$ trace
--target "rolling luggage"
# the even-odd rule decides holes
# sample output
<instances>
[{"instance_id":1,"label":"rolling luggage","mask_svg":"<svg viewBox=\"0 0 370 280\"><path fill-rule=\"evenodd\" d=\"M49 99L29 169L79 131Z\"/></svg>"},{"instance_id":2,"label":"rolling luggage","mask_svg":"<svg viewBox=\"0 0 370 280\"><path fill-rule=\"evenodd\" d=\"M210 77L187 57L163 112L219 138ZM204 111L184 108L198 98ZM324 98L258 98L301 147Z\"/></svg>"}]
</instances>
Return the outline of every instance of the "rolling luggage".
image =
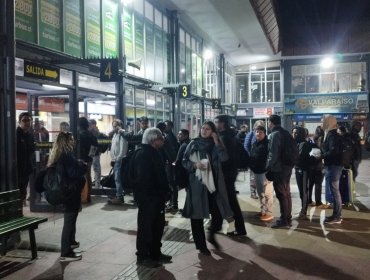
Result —
<instances>
[{"instance_id":1,"label":"rolling luggage","mask_svg":"<svg viewBox=\"0 0 370 280\"><path fill-rule=\"evenodd\" d=\"M340 179L339 188L342 200L342 204L353 204L354 196L354 188L353 173L351 169L342 169L342 174Z\"/></svg>"}]
</instances>

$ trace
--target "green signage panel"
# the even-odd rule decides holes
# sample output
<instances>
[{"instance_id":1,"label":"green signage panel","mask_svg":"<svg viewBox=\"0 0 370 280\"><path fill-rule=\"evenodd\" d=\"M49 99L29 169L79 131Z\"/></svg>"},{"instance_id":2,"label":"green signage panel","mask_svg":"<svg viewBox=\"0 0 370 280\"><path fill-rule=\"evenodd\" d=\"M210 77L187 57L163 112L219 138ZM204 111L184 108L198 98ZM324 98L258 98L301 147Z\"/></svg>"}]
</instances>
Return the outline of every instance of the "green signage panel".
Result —
<instances>
[{"instance_id":1,"label":"green signage panel","mask_svg":"<svg viewBox=\"0 0 370 280\"><path fill-rule=\"evenodd\" d=\"M212 109L221 109L221 99L212 99Z\"/></svg>"},{"instance_id":2,"label":"green signage panel","mask_svg":"<svg viewBox=\"0 0 370 280\"><path fill-rule=\"evenodd\" d=\"M118 40L119 36L118 31L118 5L116 1L110 0L103 0L103 4L102 6L103 12L102 16L103 22L103 57L118 57Z\"/></svg>"},{"instance_id":3,"label":"green signage panel","mask_svg":"<svg viewBox=\"0 0 370 280\"><path fill-rule=\"evenodd\" d=\"M190 98L191 96L191 86L188 84L183 84L185 85L180 85L178 91L179 89L180 97L185 98Z\"/></svg>"},{"instance_id":4,"label":"green signage panel","mask_svg":"<svg viewBox=\"0 0 370 280\"><path fill-rule=\"evenodd\" d=\"M103 59L101 60L100 69L100 81L103 82L118 82L119 80L119 74L118 59Z\"/></svg>"},{"instance_id":5,"label":"green signage panel","mask_svg":"<svg viewBox=\"0 0 370 280\"><path fill-rule=\"evenodd\" d=\"M64 52L71 55L78 57L82 57L82 45L81 22L81 0L64 0Z\"/></svg>"},{"instance_id":6,"label":"green signage panel","mask_svg":"<svg viewBox=\"0 0 370 280\"><path fill-rule=\"evenodd\" d=\"M144 57L144 25L142 17L137 14L135 14L135 55L136 53L135 59L139 59Z\"/></svg>"},{"instance_id":7,"label":"green signage panel","mask_svg":"<svg viewBox=\"0 0 370 280\"><path fill-rule=\"evenodd\" d=\"M134 59L133 52L133 31L132 18L132 14L130 11L124 10L123 13L123 25L124 45L124 52L127 60L131 60Z\"/></svg>"},{"instance_id":8,"label":"green signage panel","mask_svg":"<svg viewBox=\"0 0 370 280\"><path fill-rule=\"evenodd\" d=\"M37 41L37 31L36 27L37 17L37 0L15 0L15 24L16 38L29 42L36 43Z\"/></svg>"},{"instance_id":9,"label":"green signage panel","mask_svg":"<svg viewBox=\"0 0 370 280\"><path fill-rule=\"evenodd\" d=\"M61 1L57 0L39 0L39 8L38 6L39 14L39 27L38 25L39 44L40 46L60 51L62 50L62 29L61 31L62 24L61 9L60 5Z\"/></svg>"},{"instance_id":10,"label":"green signage panel","mask_svg":"<svg viewBox=\"0 0 370 280\"><path fill-rule=\"evenodd\" d=\"M59 83L60 73L60 72L59 68L38 64L24 60L24 77L35 78L37 79L51 81Z\"/></svg>"},{"instance_id":11,"label":"green signage panel","mask_svg":"<svg viewBox=\"0 0 370 280\"><path fill-rule=\"evenodd\" d=\"M84 0L85 8L85 46L86 48L85 53L85 57L101 57L101 52L100 17L100 0Z\"/></svg>"}]
</instances>

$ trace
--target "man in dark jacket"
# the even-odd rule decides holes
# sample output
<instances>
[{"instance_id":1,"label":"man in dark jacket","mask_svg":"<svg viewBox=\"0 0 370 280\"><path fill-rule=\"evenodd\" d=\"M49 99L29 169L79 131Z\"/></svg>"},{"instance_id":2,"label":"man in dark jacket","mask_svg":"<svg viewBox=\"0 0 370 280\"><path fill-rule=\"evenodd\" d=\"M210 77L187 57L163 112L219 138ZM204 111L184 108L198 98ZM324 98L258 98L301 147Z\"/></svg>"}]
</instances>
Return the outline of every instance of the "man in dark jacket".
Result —
<instances>
[{"instance_id":1,"label":"man in dark jacket","mask_svg":"<svg viewBox=\"0 0 370 280\"><path fill-rule=\"evenodd\" d=\"M230 206L234 214L235 224L235 231L230 232L226 233L230 236L241 236L246 235L246 231L245 227L244 220L241 210L237 197L235 187L235 183L237 176L238 172L236 164L238 139L237 140L235 133L230 128L230 117L227 115L218 115L215 119L215 124L219 134L220 138L224 145L229 156L228 160L222 163L222 170L224 175L225 183L229 201ZM222 225L222 220L219 224L220 229Z\"/></svg>"},{"instance_id":2,"label":"man in dark jacket","mask_svg":"<svg viewBox=\"0 0 370 280\"><path fill-rule=\"evenodd\" d=\"M273 189L272 182L266 179L265 172L266 174L266 166L268 151L268 140L266 134L266 130L264 126L257 126L254 131L255 132L256 140L252 145L250 152L250 169L253 171L255 184L260 201L261 209L259 217L260 220L266 222L273 220L272 210L273 202Z\"/></svg>"},{"instance_id":3,"label":"man in dark jacket","mask_svg":"<svg viewBox=\"0 0 370 280\"><path fill-rule=\"evenodd\" d=\"M137 264L152 268L160 266L160 263L169 262L172 257L161 253L161 240L163 233L165 222L165 203L169 196L170 191L165 170L165 166L159 150L164 144L164 138L160 130L156 128L147 128L143 135L142 144L133 156L133 179L135 182L134 194L138 205L138 225L136 246Z\"/></svg>"},{"instance_id":4,"label":"man in dark jacket","mask_svg":"<svg viewBox=\"0 0 370 280\"><path fill-rule=\"evenodd\" d=\"M340 193L339 188L339 182L343 167L342 164L342 145L340 137L337 132L337 121L335 117L331 115L326 115L323 119L323 123L322 127L325 132L325 137L323 145L321 149L322 151L322 157L324 160L325 175L325 179L326 189L330 189L331 193L333 197L333 212L332 216L326 217L323 223L332 224L340 224L342 221L341 215L342 207L342 202Z\"/></svg>"},{"instance_id":5,"label":"man in dark jacket","mask_svg":"<svg viewBox=\"0 0 370 280\"><path fill-rule=\"evenodd\" d=\"M174 162L175 164L178 148L178 144L174 135L172 131L173 125L172 121L166 121L169 122L170 128L167 128L166 122L160 122L157 124L157 128L160 129L165 140L164 144L160 151L165 163L166 173L168 182L172 192L172 196L170 202L165 210L168 212L178 211L178 190L177 186L175 182L175 177Z\"/></svg>"},{"instance_id":6,"label":"man in dark jacket","mask_svg":"<svg viewBox=\"0 0 370 280\"><path fill-rule=\"evenodd\" d=\"M301 202L301 210L299 214L298 219L303 220L307 220L308 197L309 187L309 176L308 178L310 163L310 156L309 154L311 150L310 144L306 140L306 130L302 127L295 127L292 132L293 137L297 145L299 153L299 160L295 167L295 172L296 180L299 191Z\"/></svg>"},{"instance_id":7,"label":"man in dark jacket","mask_svg":"<svg viewBox=\"0 0 370 280\"><path fill-rule=\"evenodd\" d=\"M21 198L24 204L26 203L27 190L27 186L29 181L29 177L33 170L33 154L35 150L34 137L31 131L32 117L28 112L22 112L18 118L18 126L16 131L17 141L17 159L18 183L18 187L20 191Z\"/></svg>"},{"instance_id":8,"label":"man in dark jacket","mask_svg":"<svg viewBox=\"0 0 370 280\"><path fill-rule=\"evenodd\" d=\"M98 146L97 138L88 130L89 126L89 121L84 117L80 117L78 120L78 129L77 150L78 158L87 163L87 170L85 175L87 183L87 192L83 191L86 195L82 197L82 203L87 203L91 202L91 192L92 186L91 169L92 165L93 157L96 153Z\"/></svg>"},{"instance_id":9,"label":"man in dark jacket","mask_svg":"<svg viewBox=\"0 0 370 280\"><path fill-rule=\"evenodd\" d=\"M182 161L186 148L190 141L189 136L189 131L186 129L181 129L178 133L177 138L180 145L175 164L175 179L176 183L180 188L184 188L188 187L189 181L189 176L187 171L182 165Z\"/></svg>"},{"instance_id":10,"label":"man in dark jacket","mask_svg":"<svg viewBox=\"0 0 370 280\"><path fill-rule=\"evenodd\" d=\"M277 115L270 115L268 125L271 130L269 137L269 150L266 167L267 171L266 176L268 180L272 180L275 192L280 204L280 218L274 222L271 227L274 228L289 228L291 225L292 213L292 204L290 188L290 180L293 166L288 166L282 163L282 151L284 148L283 129L281 126L281 117Z\"/></svg>"}]
</instances>

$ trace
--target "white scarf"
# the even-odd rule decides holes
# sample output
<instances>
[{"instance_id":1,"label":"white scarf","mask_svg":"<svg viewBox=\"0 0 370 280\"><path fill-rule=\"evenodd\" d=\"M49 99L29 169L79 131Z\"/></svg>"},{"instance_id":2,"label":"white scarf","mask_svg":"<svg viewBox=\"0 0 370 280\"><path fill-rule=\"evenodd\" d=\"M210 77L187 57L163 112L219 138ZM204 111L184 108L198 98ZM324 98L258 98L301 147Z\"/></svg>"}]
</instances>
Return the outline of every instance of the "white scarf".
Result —
<instances>
[{"instance_id":1,"label":"white scarf","mask_svg":"<svg viewBox=\"0 0 370 280\"><path fill-rule=\"evenodd\" d=\"M205 185L210 193L212 193L216 190L214 182L212 170L211 166L210 161L207 154L207 157L208 161L207 168L203 170L197 168L195 174L198 179ZM194 152L196 153L191 154L189 158L192 162L196 163L200 161L200 157L199 152Z\"/></svg>"}]
</instances>

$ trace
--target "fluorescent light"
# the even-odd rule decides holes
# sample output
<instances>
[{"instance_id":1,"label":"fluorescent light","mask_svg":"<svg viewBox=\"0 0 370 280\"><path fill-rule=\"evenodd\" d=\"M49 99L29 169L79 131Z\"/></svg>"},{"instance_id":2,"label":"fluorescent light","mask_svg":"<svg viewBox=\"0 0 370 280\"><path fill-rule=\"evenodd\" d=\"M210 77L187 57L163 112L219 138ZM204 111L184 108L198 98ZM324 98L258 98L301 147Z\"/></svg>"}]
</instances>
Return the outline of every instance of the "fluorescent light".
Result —
<instances>
[{"instance_id":1,"label":"fluorescent light","mask_svg":"<svg viewBox=\"0 0 370 280\"><path fill-rule=\"evenodd\" d=\"M205 49L204 55L204 59L207 60L212 58L213 57L213 53L212 50L208 49L206 51Z\"/></svg>"},{"instance_id":2,"label":"fluorescent light","mask_svg":"<svg viewBox=\"0 0 370 280\"><path fill-rule=\"evenodd\" d=\"M67 90L67 88L63 87L48 85L44 85L43 83L42 87L45 89L52 90Z\"/></svg>"},{"instance_id":3,"label":"fluorescent light","mask_svg":"<svg viewBox=\"0 0 370 280\"><path fill-rule=\"evenodd\" d=\"M252 65L251 68L251 70L256 70L257 69L256 65Z\"/></svg>"},{"instance_id":4,"label":"fluorescent light","mask_svg":"<svg viewBox=\"0 0 370 280\"><path fill-rule=\"evenodd\" d=\"M324 68L331 68L334 64L334 60L330 57L326 57L328 58L324 58L321 62L321 66Z\"/></svg>"},{"instance_id":5,"label":"fluorescent light","mask_svg":"<svg viewBox=\"0 0 370 280\"><path fill-rule=\"evenodd\" d=\"M150 99L146 99L146 104L149 106L154 106L155 104L155 100Z\"/></svg>"}]
</instances>

